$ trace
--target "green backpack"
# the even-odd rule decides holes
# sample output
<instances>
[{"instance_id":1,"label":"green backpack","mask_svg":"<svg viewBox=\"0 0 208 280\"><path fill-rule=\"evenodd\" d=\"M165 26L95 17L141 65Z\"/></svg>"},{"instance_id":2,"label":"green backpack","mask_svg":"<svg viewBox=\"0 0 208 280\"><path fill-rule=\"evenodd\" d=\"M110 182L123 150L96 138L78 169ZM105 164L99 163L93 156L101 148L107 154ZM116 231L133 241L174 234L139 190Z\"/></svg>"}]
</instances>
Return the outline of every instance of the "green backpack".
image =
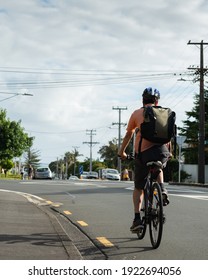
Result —
<instances>
[{"instance_id":1,"label":"green backpack","mask_svg":"<svg viewBox=\"0 0 208 280\"><path fill-rule=\"evenodd\" d=\"M150 141L154 143L158 143L163 144L170 142L171 138L174 136L175 132L175 126L176 114L169 108L164 108L160 106L146 106L148 107L144 107L144 111L143 114L144 118L144 122L141 125L140 131L141 135L141 139L143 138Z\"/></svg>"}]
</instances>

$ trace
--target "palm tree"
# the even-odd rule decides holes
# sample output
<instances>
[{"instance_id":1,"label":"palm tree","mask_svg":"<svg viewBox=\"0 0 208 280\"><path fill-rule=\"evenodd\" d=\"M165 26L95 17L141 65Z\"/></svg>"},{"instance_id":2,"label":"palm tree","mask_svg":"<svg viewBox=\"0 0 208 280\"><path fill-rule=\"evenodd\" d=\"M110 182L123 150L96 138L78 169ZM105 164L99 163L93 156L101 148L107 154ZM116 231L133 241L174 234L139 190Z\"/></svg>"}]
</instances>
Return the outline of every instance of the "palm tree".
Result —
<instances>
[{"instance_id":1,"label":"palm tree","mask_svg":"<svg viewBox=\"0 0 208 280\"><path fill-rule=\"evenodd\" d=\"M40 151L33 149L29 148L24 155L24 160L25 158L24 164L28 167L30 166L28 165L32 165L34 167L32 168L37 168L40 164Z\"/></svg>"}]
</instances>

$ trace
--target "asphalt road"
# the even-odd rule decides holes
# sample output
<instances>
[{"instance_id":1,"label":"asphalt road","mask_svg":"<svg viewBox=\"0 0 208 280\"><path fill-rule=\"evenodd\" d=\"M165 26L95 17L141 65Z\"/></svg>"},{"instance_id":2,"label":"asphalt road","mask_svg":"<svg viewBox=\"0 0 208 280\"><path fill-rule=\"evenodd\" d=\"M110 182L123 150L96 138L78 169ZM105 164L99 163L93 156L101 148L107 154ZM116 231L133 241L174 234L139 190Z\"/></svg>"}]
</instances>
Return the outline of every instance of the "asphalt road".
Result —
<instances>
[{"instance_id":1,"label":"asphalt road","mask_svg":"<svg viewBox=\"0 0 208 280\"><path fill-rule=\"evenodd\" d=\"M132 194L133 186L132 182L87 181L82 180L76 181L45 181L41 180L23 181L7 181L2 180L0 183L0 189L10 190L32 194L43 198L59 219L67 231L67 223L71 222L80 229L80 233L85 236L85 241L79 239L76 244L86 259L91 253L91 258L99 250L105 259L119 260L123 259L160 260L208 260L208 233L207 235L208 224L207 214L208 210L208 189L195 187L167 185L170 196L171 204L165 208L167 220L164 226L164 230L162 240L160 247L155 250L151 248L148 230L143 240L138 240L136 235L132 234L129 230L133 217ZM95 246L96 250L92 249L88 250L81 243L86 242L86 238Z\"/></svg>"}]
</instances>

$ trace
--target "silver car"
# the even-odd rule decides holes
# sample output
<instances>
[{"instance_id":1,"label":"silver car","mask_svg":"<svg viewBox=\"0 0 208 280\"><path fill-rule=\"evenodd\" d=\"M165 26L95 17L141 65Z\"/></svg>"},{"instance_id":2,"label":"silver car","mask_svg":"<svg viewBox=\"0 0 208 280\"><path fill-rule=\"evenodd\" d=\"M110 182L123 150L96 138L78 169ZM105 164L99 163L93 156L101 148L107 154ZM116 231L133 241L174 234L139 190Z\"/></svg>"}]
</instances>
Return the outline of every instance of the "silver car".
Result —
<instances>
[{"instance_id":1,"label":"silver car","mask_svg":"<svg viewBox=\"0 0 208 280\"><path fill-rule=\"evenodd\" d=\"M49 167L40 167L36 169L34 173L34 179L52 179L52 173Z\"/></svg>"},{"instance_id":2,"label":"silver car","mask_svg":"<svg viewBox=\"0 0 208 280\"><path fill-rule=\"evenodd\" d=\"M87 179L98 179L98 173L97 172L91 171L92 172L88 172Z\"/></svg>"}]
</instances>

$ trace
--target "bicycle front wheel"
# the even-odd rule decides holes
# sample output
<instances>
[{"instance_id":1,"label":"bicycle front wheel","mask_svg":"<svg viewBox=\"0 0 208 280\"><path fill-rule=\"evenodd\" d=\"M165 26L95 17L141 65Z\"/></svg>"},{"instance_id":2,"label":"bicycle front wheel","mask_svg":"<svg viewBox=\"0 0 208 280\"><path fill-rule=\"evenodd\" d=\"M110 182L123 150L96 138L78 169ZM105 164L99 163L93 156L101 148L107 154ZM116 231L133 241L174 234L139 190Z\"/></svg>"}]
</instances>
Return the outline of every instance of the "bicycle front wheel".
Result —
<instances>
[{"instance_id":1,"label":"bicycle front wheel","mask_svg":"<svg viewBox=\"0 0 208 280\"><path fill-rule=\"evenodd\" d=\"M155 249L159 247L162 238L163 226L163 203L162 198L161 189L158 183L156 182L154 183L153 183L151 192L152 194L152 199L151 204L149 210L149 219L150 217L149 224L149 230L151 243L153 248Z\"/></svg>"}]
</instances>

